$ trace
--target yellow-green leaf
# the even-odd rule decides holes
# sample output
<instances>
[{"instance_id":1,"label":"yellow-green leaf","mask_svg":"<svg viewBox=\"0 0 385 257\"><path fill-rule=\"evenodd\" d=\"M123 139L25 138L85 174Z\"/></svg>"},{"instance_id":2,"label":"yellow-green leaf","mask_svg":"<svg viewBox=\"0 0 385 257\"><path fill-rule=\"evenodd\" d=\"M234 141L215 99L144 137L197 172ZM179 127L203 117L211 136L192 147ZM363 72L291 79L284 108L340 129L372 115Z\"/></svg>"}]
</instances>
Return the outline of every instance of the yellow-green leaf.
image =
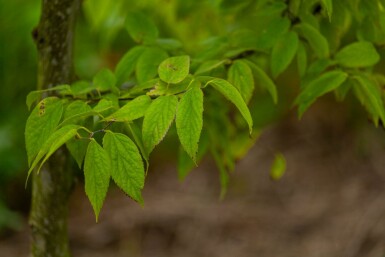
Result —
<instances>
[{"instance_id":1,"label":"yellow-green leaf","mask_svg":"<svg viewBox=\"0 0 385 257\"><path fill-rule=\"evenodd\" d=\"M236 106L246 121L249 127L249 131L251 135L252 132L253 123L252 118L250 112L246 104L238 90L231 84L225 80L217 78L210 81L208 83L218 91Z\"/></svg>"},{"instance_id":2,"label":"yellow-green leaf","mask_svg":"<svg viewBox=\"0 0 385 257\"><path fill-rule=\"evenodd\" d=\"M380 60L380 57L372 43L363 41L361 42L356 42L346 46L342 49L336 54L335 59L340 65L345 67L352 68L366 67L374 65Z\"/></svg>"},{"instance_id":3,"label":"yellow-green leaf","mask_svg":"<svg viewBox=\"0 0 385 257\"><path fill-rule=\"evenodd\" d=\"M142 129L142 138L143 142L147 155L149 155L157 144L158 144L162 141L174 119L178 100L176 96L172 95L168 96L161 96L156 99L152 102L150 106L147 110L144 117Z\"/></svg>"},{"instance_id":4,"label":"yellow-green leaf","mask_svg":"<svg viewBox=\"0 0 385 257\"><path fill-rule=\"evenodd\" d=\"M254 76L259 86L266 89L270 94L272 98L274 103L276 104L278 100L278 96L276 86L274 83L266 73L262 69L252 62L247 60L244 61L249 65L252 70Z\"/></svg>"},{"instance_id":5,"label":"yellow-green leaf","mask_svg":"<svg viewBox=\"0 0 385 257\"><path fill-rule=\"evenodd\" d=\"M294 32L290 31L284 35L277 41L272 50L271 57L271 63L270 61L272 76L275 78L287 68L292 61L296 53L298 46L298 35Z\"/></svg>"},{"instance_id":6,"label":"yellow-green leaf","mask_svg":"<svg viewBox=\"0 0 385 257\"><path fill-rule=\"evenodd\" d=\"M203 93L199 86L200 82L196 85L192 86L182 97L178 105L176 115L176 126L179 139L183 147L192 159L196 162L196 156L198 149L198 144L200 137L201 132L203 125Z\"/></svg>"},{"instance_id":7,"label":"yellow-green leaf","mask_svg":"<svg viewBox=\"0 0 385 257\"><path fill-rule=\"evenodd\" d=\"M119 109L119 110L107 117L106 120L121 122L131 121L140 118L144 116L145 112L150 105L151 103L151 99L150 97L146 95L142 95L130 101Z\"/></svg>"},{"instance_id":8,"label":"yellow-green leaf","mask_svg":"<svg viewBox=\"0 0 385 257\"><path fill-rule=\"evenodd\" d=\"M182 56L171 57L165 60L160 64L158 68L158 72L160 79L167 83L171 83L174 84L178 83L182 81L186 78L189 73L190 61L190 57L186 55Z\"/></svg>"},{"instance_id":9,"label":"yellow-green leaf","mask_svg":"<svg viewBox=\"0 0 385 257\"><path fill-rule=\"evenodd\" d=\"M156 47L150 47L152 48L147 48L140 56L136 64L136 77L138 81L138 83L143 83L150 80L157 76L158 72L158 67L162 61L163 61L168 58L168 56L167 52L166 52L160 48Z\"/></svg>"},{"instance_id":10,"label":"yellow-green leaf","mask_svg":"<svg viewBox=\"0 0 385 257\"><path fill-rule=\"evenodd\" d=\"M252 71L248 64L242 60L235 60L231 66L228 71L228 81L238 89L247 104L250 100L252 96L254 89L254 80Z\"/></svg>"},{"instance_id":11,"label":"yellow-green leaf","mask_svg":"<svg viewBox=\"0 0 385 257\"><path fill-rule=\"evenodd\" d=\"M285 174L286 168L286 160L284 156L280 153L279 153L275 155L275 158L273 163L271 167L270 173L270 177L274 180L279 180Z\"/></svg>"},{"instance_id":12,"label":"yellow-green leaf","mask_svg":"<svg viewBox=\"0 0 385 257\"><path fill-rule=\"evenodd\" d=\"M25 132L26 148L28 156L28 160L29 166L37 154L46 141L55 130L61 119L63 111L63 102L59 99L55 97L49 97L42 100L34 109L31 113L27 121L26 126Z\"/></svg>"},{"instance_id":13,"label":"yellow-green leaf","mask_svg":"<svg viewBox=\"0 0 385 257\"><path fill-rule=\"evenodd\" d=\"M40 161L40 165L37 171L38 173L42 166L54 152L58 149L77 134L77 130L82 126L74 125L68 125L59 129L50 135L49 137L39 151L30 168L28 172L28 176L30 175L32 171L37 165ZM45 155L45 157L41 162L41 160Z\"/></svg>"},{"instance_id":14,"label":"yellow-green leaf","mask_svg":"<svg viewBox=\"0 0 385 257\"><path fill-rule=\"evenodd\" d=\"M380 118L384 124L385 122L385 113L384 104L381 93L380 89L376 83L365 75L357 75L352 77L353 81L356 81L353 88L354 88L355 93L361 102L366 108L373 117L373 119L378 126L378 119Z\"/></svg>"},{"instance_id":15,"label":"yellow-green leaf","mask_svg":"<svg viewBox=\"0 0 385 257\"><path fill-rule=\"evenodd\" d=\"M123 134L107 131L103 139L103 147L110 157L111 163L111 177L120 188L133 199L139 203L143 203L141 192L144 185L144 168L142 158L137 147L136 146L129 137Z\"/></svg>"},{"instance_id":16,"label":"yellow-green leaf","mask_svg":"<svg viewBox=\"0 0 385 257\"><path fill-rule=\"evenodd\" d=\"M301 117L308 107L319 97L337 88L346 80L348 75L344 72L336 70L334 71L330 71L323 74L308 84L296 99L295 103L299 105L299 116Z\"/></svg>"},{"instance_id":17,"label":"yellow-green leaf","mask_svg":"<svg viewBox=\"0 0 385 257\"><path fill-rule=\"evenodd\" d=\"M90 201L94 211L97 223L99 214L106 196L108 190L110 178L111 166L110 160L108 155L106 151L92 138L88 146L87 151L85 158L84 168L85 186L85 191Z\"/></svg>"},{"instance_id":18,"label":"yellow-green leaf","mask_svg":"<svg viewBox=\"0 0 385 257\"><path fill-rule=\"evenodd\" d=\"M136 46L132 48L121 58L115 69L115 74L117 82L118 87L119 86L130 78L135 69L137 61L142 53L146 50L146 47L142 46Z\"/></svg>"},{"instance_id":19,"label":"yellow-green leaf","mask_svg":"<svg viewBox=\"0 0 385 257\"><path fill-rule=\"evenodd\" d=\"M329 56L329 47L328 42L324 36L316 29L312 26L306 23L302 23L301 25L298 25L300 31L302 35L308 42L310 46L318 57L319 58L328 58Z\"/></svg>"}]
</instances>

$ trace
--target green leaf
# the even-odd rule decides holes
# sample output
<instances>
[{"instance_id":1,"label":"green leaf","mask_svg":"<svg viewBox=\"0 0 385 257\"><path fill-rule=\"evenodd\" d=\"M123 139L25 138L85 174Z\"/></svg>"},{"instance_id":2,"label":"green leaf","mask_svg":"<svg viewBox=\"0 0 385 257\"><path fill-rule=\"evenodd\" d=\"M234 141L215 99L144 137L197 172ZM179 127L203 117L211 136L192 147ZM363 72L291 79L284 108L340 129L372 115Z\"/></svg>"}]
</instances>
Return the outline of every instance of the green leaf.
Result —
<instances>
[{"instance_id":1,"label":"green leaf","mask_svg":"<svg viewBox=\"0 0 385 257\"><path fill-rule=\"evenodd\" d=\"M127 194L136 201L140 203L143 203L141 192L144 185L144 168L142 158L137 147L136 146L129 137L123 134L107 131L103 139L103 146L110 158L111 162L111 175L116 184Z\"/></svg>"},{"instance_id":2,"label":"green leaf","mask_svg":"<svg viewBox=\"0 0 385 257\"><path fill-rule=\"evenodd\" d=\"M39 151L30 168L28 171L28 177L29 177L31 173L40 161L40 165L37 171L38 172L39 172L42 166L54 152L58 149L69 140L74 137L77 133L77 130L82 126L74 125L68 125L59 129L49 136L49 137ZM42 162L41 160L45 155L45 157Z\"/></svg>"},{"instance_id":3,"label":"green leaf","mask_svg":"<svg viewBox=\"0 0 385 257\"><path fill-rule=\"evenodd\" d=\"M96 222L98 222L98 217L107 193L109 185L110 178L111 164L109 157L106 151L92 138L87 149L84 166L85 186L85 191L90 201L94 211L96 219Z\"/></svg>"},{"instance_id":4,"label":"green leaf","mask_svg":"<svg viewBox=\"0 0 385 257\"><path fill-rule=\"evenodd\" d=\"M69 104L65 110L64 115L64 120L71 119L72 123L76 123L84 121L84 119L83 117L79 117L79 113L80 114L86 113L92 111L92 108L84 101L79 100L75 100L75 101Z\"/></svg>"},{"instance_id":5,"label":"green leaf","mask_svg":"<svg viewBox=\"0 0 385 257\"><path fill-rule=\"evenodd\" d=\"M155 47L150 47L152 48L147 48L141 55L138 60L136 66L136 77L138 81L138 83L143 83L149 80L154 78L158 73L158 67L162 61L168 58L168 53L163 50L159 48Z\"/></svg>"},{"instance_id":6,"label":"green leaf","mask_svg":"<svg viewBox=\"0 0 385 257\"><path fill-rule=\"evenodd\" d=\"M196 156L198 149L198 144L203 125L203 93L199 86L200 86L200 83L196 83L196 85L192 86L182 97L178 105L176 115L176 123L177 133L182 146L192 159L196 163Z\"/></svg>"},{"instance_id":7,"label":"green leaf","mask_svg":"<svg viewBox=\"0 0 385 257\"><path fill-rule=\"evenodd\" d=\"M130 12L132 13L128 13L125 23L127 31L136 43L140 43L150 44L155 42L158 37L159 32L157 28L153 22L147 16L142 13L138 12Z\"/></svg>"},{"instance_id":8,"label":"green leaf","mask_svg":"<svg viewBox=\"0 0 385 257\"><path fill-rule=\"evenodd\" d=\"M299 116L301 117L308 107L319 97L337 88L346 80L348 75L344 72L336 70L334 71L330 71L323 74L308 84L295 100L295 103L299 105Z\"/></svg>"},{"instance_id":9,"label":"green leaf","mask_svg":"<svg viewBox=\"0 0 385 257\"><path fill-rule=\"evenodd\" d=\"M102 113L104 112L112 109L115 108L113 101L102 98L98 103L93 109L93 111L98 113Z\"/></svg>"},{"instance_id":10,"label":"green leaf","mask_svg":"<svg viewBox=\"0 0 385 257\"><path fill-rule=\"evenodd\" d=\"M59 85L48 89L35 91L30 92L27 96L26 101L26 103L29 111L34 102L36 102L41 98L43 93L48 92L57 91L62 95L70 95L72 94L71 87L68 85Z\"/></svg>"},{"instance_id":11,"label":"green leaf","mask_svg":"<svg viewBox=\"0 0 385 257\"><path fill-rule=\"evenodd\" d=\"M203 62L197 69L194 74L196 75L205 74L216 69L224 65L227 61L228 60L208 60L210 61Z\"/></svg>"},{"instance_id":12,"label":"green leaf","mask_svg":"<svg viewBox=\"0 0 385 257\"><path fill-rule=\"evenodd\" d=\"M297 65L299 74L301 78L305 75L307 67L307 55L306 50L304 46L301 42L298 42L297 57Z\"/></svg>"},{"instance_id":13,"label":"green leaf","mask_svg":"<svg viewBox=\"0 0 385 257\"><path fill-rule=\"evenodd\" d=\"M381 93L380 89L375 82L370 79L366 76L362 75L358 75L351 78L358 83L354 83L354 90L357 96L361 102L372 115L376 125L378 125L378 118L380 118L384 124L385 122L385 113L384 104Z\"/></svg>"},{"instance_id":14,"label":"green leaf","mask_svg":"<svg viewBox=\"0 0 385 257\"><path fill-rule=\"evenodd\" d=\"M274 180L278 180L282 178L282 177L285 173L286 169L286 160L284 156L280 153L279 153L275 155L275 158L273 163L271 167L270 173L270 177Z\"/></svg>"},{"instance_id":15,"label":"green leaf","mask_svg":"<svg viewBox=\"0 0 385 257\"><path fill-rule=\"evenodd\" d=\"M116 89L115 87L116 79L114 73L108 69L102 69L97 73L93 79L93 85L98 91L103 92Z\"/></svg>"},{"instance_id":16,"label":"green leaf","mask_svg":"<svg viewBox=\"0 0 385 257\"><path fill-rule=\"evenodd\" d=\"M212 86L223 95L236 106L246 121L249 127L249 131L251 135L252 132L253 123L252 118L250 112L246 104L238 90L231 84L225 80L217 78L210 81L209 84Z\"/></svg>"},{"instance_id":17,"label":"green leaf","mask_svg":"<svg viewBox=\"0 0 385 257\"><path fill-rule=\"evenodd\" d=\"M25 134L26 148L28 157L28 161L29 165L30 165L37 154L46 141L55 130L61 119L63 111L63 101L55 97L49 97L42 100L34 109L31 113L27 121L26 125Z\"/></svg>"},{"instance_id":18,"label":"green leaf","mask_svg":"<svg viewBox=\"0 0 385 257\"><path fill-rule=\"evenodd\" d=\"M42 166L54 152L71 139L74 138L77 133L78 129L82 127L81 126L75 125L68 125L66 126L61 128L54 132L47 141L46 145L50 145L49 149L45 157L42 161L37 171L38 173Z\"/></svg>"},{"instance_id":19,"label":"green leaf","mask_svg":"<svg viewBox=\"0 0 385 257\"><path fill-rule=\"evenodd\" d=\"M275 78L285 70L289 65L292 61L296 53L298 46L298 35L294 32L290 31L279 39L274 46L272 50L271 59L271 69L273 77Z\"/></svg>"},{"instance_id":20,"label":"green leaf","mask_svg":"<svg viewBox=\"0 0 385 257\"><path fill-rule=\"evenodd\" d=\"M146 47L142 46L136 46L132 48L121 58L115 69L115 74L117 82L118 87L119 86L128 80L134 71L136 66L137 61L141 55L146 49Z\"/></svg>"},{"instance_id":21,"label":"green leaf","mask_svg":"<svg viewBox=\"0 0 385 257\"><path fill-rule=\"evenodd\" d=\"M302 25L298 25L298 27L302 35L308 42L310 46L318 57L319 58L328 58L329 56L329 47L328 42L324 36L316 29L312 26L308 24L304 23L300 24Z\"/></svg>"},{"instance_id":22,"label":"green leaf","mask_svg":"<svg viewBox=\"0 0 385 257\"><path fill-rule=\"evenodd\" d=\"M69 151L71 155L75 160L78 165L79 168L81 168L87 149L89 142L89 140L85 138L81 138L77 139L78 138L72 138L74 139L70 139L66 144L66 146Z\"/></svg>"},{"instance_id":23,"label":"green leaf","mask_svg":"<svg viewBox=\"0 0 385 257\"><path fill-rule=\"evenodd\" d=\"M252 70L253 74L255 77L257 81L260 86L267 89L271 96L275 104L276 104L278 100L278 96L276 87L274 83L269 77L262 69L252 62L247 60L244 61L249 65Z\"/></svg>"},{"instance_id":24,"label":"green leaf","mask_svg":"<svg viewBox=\"0 0 385 257\"><path fill-rule=\"evenodd\" d=\"M259 49L265 50L270 48L275 45L277 40L289 30L291 24L288 18L284 17L284 18L280 16L272 18L270 22L266 25L265 29L261 30L261 33L260 33L256 35L257 39L255 46Z\"/></svg>"},{"instance_id":25,"label":"green leaf","mask_svg":"<svg viewBox=\"0 0 385 257\"><path fill-rule=\"evenodd\" d=\"M342 49L336 54L335 59L340 65L345 67L352 68L366 67L371 66L377 63L380 59L380 57L372 43L368 42L356 42L346 46Z\"/></svg>"},{"instance_id":26,"label":"green leaf","mask_svg":"<svg viewBox=\"0 0 385 257\"><path fill-rule=\"evenodd\" d=\"M331 21L331 19L333 11L333 5L332 0L322 0L322 4L323 4L325 8L329 18L329 21Z\"/></svg>"},{"instance_id":27,"label":"green leaf","mask_svg":"<svg viewBox=\"0 0 385 257\"><path fill-rule=\"evenodd\" d=\"M82 96L92 92L93 91L97 89L87 81L77 81L71 85L71 89L73 93L74 96Z\"/></svg>"},{"instance_id":28,"label":"green leaf","mask_svg":"<svg viewBox=\"0 0 385 257\"><path fill-rule=\"evenodd\" d=\"M142 95L130 101L119 109L119 110L107 117L105 120L121 122L131 121L140 118L144 116L145 112L150 105L151 103L151 99L150 97L146 95Z\"/></svg>"},{"instance_id":29,"label":"green leaf","mask_svg":"<svg viewBox=\"0 0 385 257\"><path fill-rule=\"evenodd\" d=\"M178 83L182 81L186 78L189 73L190 59L190 57L186 55L182 56L171 57L165 60L160 64L158 68L158 72L160 79L167 83L171 83L174 84Z\"/></svg>"},{"instance_id":30,"label":"green leaf","mask_svg":"<svg viewBox=\"0 0 385 257\"><path fill-rule=\"evenodd\" d=\"M72 123L76 123L82 125L86 124L86 121L86 118L95 114L90 106L86 102L79 100L77 100L68 105L64 113L64 121L60 125ZM89 140L73 138L69 140L66 144L66 146L70 153L77 163L80 169L84 159L89 141ZM93 120L87 120L88 122Z\"/></svg>"},{"instance_id":31,"label":"green leaf","mask_svg":"<svg viewBox=\"0 0 385 257\"><path fill-rule=\"evenodd\" d=\"M183 44L179 41L175 39L169 38L160 38L156 40L157 45L164 49L169 51L170 50L174 50L179 49L183 47Z\"/></svg>"},{"instance_id":32,"label":"green leaf","mask_svg":"<svg viewBox=\"0 0 385 257\"><path fill-rule=\"evenodd\" d=\"M254 81L253 74L251 69L247 63L241 60L235 60L231 66L228 71L228 81L238 89L246 103L248 103L252 96L254 89Z\"/></svg>"},{"instance_id":33,"label":"green leaf","mask_svg":"<svg viewBox=\"0 0 385 257\"><path fill-rule=\"evenodd\" d=\"M67 119L73 116L78 114L87 112L92 110L92 109L85 101L79 100L75 100L66 107L64 114L64 119Z\"/></svg>"},{"instance_id":34,"label":"green leaf","mask_svg":"<svg viewBox=\"0 0 385 257\"><path fill-rule=\"evenodd\" d=\"M175 114L178 101L177 97L173 95L168 96L161 96L156 99L152 102L150 106L147 110L144 117L142 131L142 138L143 142L147 155L151 153L155 146L160 143L166 134L168 130L174 119Z\"/></svg>"}]
</instances>

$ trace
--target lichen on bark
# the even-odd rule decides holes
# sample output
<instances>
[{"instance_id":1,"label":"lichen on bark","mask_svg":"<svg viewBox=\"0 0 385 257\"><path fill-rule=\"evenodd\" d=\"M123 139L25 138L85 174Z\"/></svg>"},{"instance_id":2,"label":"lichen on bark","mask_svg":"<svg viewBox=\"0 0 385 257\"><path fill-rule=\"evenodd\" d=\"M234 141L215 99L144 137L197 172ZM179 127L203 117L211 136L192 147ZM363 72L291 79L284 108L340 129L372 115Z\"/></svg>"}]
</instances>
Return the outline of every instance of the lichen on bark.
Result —
<instances>
[{"instance_id":1,"label":"lichen on bark","mask_svg":"<svg viewBox=\"0 0 385 257\"><path fill-rule=\"evenodd\" d=\"M67 229L68 200L74 184L74 174L68 164L68 153L65 148L61 148L55 153L43 167L39 174L34 173L32 180L32 203L29 221L31 229L31 252L33 257L66 257L70 256ZM75 30L75 22L80 3L80 0L42 0L41 18L38 25L33 32L33 36L38 52L38 89L46 89L58 85L71 83L74 77L73 66L73 41Z\"/></svg>"}]
</instances>

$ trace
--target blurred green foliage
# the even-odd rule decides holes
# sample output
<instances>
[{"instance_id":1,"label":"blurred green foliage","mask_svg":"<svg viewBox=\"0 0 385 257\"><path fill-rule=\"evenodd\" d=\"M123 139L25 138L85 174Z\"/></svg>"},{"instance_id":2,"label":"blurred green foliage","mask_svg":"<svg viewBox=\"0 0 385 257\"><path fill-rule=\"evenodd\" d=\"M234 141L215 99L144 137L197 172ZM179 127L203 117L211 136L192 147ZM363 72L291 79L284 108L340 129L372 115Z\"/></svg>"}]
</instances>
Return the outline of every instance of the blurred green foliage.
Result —
<instances>
[{"instance_id":1,"label":"blurred green foliage","mask_svg":"<svg viewBox=\"0 0 385 257\"><path fill-rule=\"evenodd\" d=\"M12 200L13 196L5 195L11 183L15 178L24 179L27 166L24 139L24 129L25 123L28 113L25 103L25 97L28 92L36 88L36 73L37 69L36 60L36 53L31 34L33 27L37 23L39 16L39 0L24 1L20 0L10 1L0 0L0 14L1 18L0 27L0 135L0 230L5 227L16 229L20 220L13 212L9 211L6 207Z\"/></svg>"}]
</instances>

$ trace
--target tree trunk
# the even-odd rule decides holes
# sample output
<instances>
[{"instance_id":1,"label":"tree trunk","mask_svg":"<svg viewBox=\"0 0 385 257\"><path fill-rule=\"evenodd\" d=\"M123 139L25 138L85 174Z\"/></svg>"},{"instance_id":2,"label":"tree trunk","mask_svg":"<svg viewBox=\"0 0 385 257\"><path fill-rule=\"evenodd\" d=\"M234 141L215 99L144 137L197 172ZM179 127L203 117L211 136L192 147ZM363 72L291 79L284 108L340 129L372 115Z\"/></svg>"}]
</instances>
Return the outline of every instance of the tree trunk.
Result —
<instances>
[{"instance_id":1,"label":"tree trunk","mask_svg":"<svg viewBox=\"0 0 385 257\"><path fill-rule=\"evenodd\" d=\"M66 257L70 256L68 244L67 226L68 200L74 184L74 176L73 172L68 165L68 153L65 148L61 148L55 153L43 167L38 175L34 173L32 180L32 204L29 222L31 227L32 240L31 245L32 256L37 257ZM46 89L61 84L68 84L74 79L73 66L73 39L75 32L75 22L80 3L80 0L42 0L42 9L40 21L37 27L33 32L33 36L38 50L38 89Z\"/></svg>"}]
</instances>

